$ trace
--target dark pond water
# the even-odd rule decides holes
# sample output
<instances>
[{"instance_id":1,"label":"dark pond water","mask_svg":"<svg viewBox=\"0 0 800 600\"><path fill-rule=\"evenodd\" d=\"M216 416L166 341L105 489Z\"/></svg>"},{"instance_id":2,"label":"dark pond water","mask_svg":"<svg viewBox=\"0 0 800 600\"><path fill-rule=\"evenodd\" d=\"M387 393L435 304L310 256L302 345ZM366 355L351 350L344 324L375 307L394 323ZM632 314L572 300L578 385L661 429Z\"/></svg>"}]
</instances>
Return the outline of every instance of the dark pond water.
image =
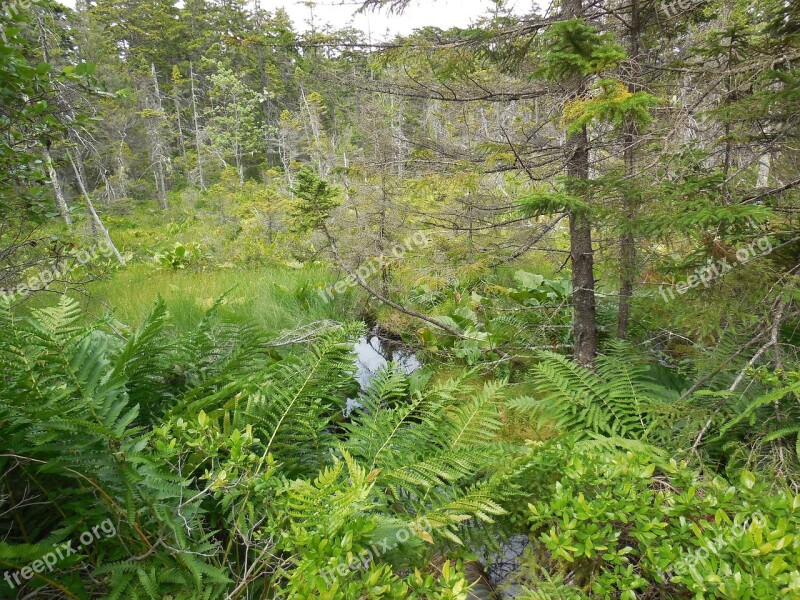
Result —
<instances>
[{"instance_id":1,"label":"dark pond water","mask_svg":"<svg viewBox=\"0 0 800 600\"><path fill-rule=\"evenodd\" d=\"M408 375L423 366L413 348L385 335L377 328L373 328L367 335L359 339L355 346L355 355L356 377L362 390L366 388L379 371L390 362L398 364ZM517 587L509 582L518 566L518 558L527 544L527 538L523 536L515 536L509 543L502 545L502 554L489 556L479 548L475 551L483 558L482 563L488 563L487 576L497 590L496 595L492 596L485 591L476 589L470 600L482 600L492 598L516 598L519 594ZM348 398L346 415L361 405L355 400Z\"/></svg>"}]
</instances>

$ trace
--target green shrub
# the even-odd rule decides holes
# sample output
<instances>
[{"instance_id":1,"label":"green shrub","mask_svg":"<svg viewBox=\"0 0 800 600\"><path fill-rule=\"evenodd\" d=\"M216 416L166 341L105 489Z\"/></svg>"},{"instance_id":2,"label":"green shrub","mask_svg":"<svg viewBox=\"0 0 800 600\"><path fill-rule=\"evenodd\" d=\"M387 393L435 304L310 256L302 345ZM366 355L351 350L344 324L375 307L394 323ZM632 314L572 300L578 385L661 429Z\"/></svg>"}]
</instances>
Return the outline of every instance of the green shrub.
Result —
<instances>
[{"instance_id":1,"label":"green shrub","mask_svg":"<svg viewBox=\"0 0 800 600\"><path fill-rule=\"evenodd\" d=\"M540 587L546 589L554 578L569 585L582 598L767 598L800 596L800 540L795 533L800 529L800 497L787 492L771 493L746 470L735 485L717 476L706 476L683 463L659 461L644 451L621 451L579 443L546 499L536 499L528 506L533 542L528 559L541 569L530 568L529 597L536 597Z\"/></svg>"},{"instance_id":2,"label":"green shrub","mask_svg":"<svg viewBox=\"0 0 800 600\"><path fill-rule=\"evenodd\" d=\"M162 267L175 270L184 269L194 266L198 266L204 259L204 254L201 246L195 243L191 243L184 244L180 242L176 242L173 247L155 255L154 258L155 262Z\"/></svg>"}]
</instances>

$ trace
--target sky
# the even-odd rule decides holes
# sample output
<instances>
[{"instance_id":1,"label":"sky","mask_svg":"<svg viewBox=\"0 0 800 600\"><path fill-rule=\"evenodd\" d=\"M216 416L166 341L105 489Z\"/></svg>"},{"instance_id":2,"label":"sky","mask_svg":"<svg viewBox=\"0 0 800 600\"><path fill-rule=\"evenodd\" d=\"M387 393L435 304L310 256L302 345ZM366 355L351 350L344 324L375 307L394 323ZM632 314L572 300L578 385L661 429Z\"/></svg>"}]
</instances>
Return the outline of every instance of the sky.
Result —
<instances>
[{"instance_id":1,"label":"sky","mask_svg":"<svg viewBox=\"0 0 800 600\"><path fill-rule=\"evenodd\" d=\"M371 34L373 38L383 38L387 31L391 34L408 34L418 27L433 26L445 29L456 26L464 27L486 13L494 4L489 0L412 0L412 4L401 15L389 14L387 10L369 12L353 15L359 6L354 0L345 0L345 5L339 0L320 0L313 12L318 26L326 22L338 28L352 22L356 28ZM281 6L285 8L299 30L305 30L311 14L309 8L302 3L291 0L261 0L262 7L269 10ZM511 0L507 5L516 12L523 13L527 12L531 5L531 0Z\"/></svg>"},{"instance_id":2,"label":"sky","mask_svg":"<svg viewBox=\"0 0 800 600\"><path fill-rule=\"evenodd\" d=\"M353 15L360 5L356 0L317 0L314 15L316 27L320 29L323 24L328 23L337 28L342 27L351 23L357 28L371 35L372 39L377 40L397 34L408 34L416 28L433 26L445 29L456 26L463 27L487 13L494 3L490 0L414 0L402 15L390 14L385 10ZM309 27L308 22L311 16L310 10L302 1L290 0L260 0L262 9L271 10L281 7L285 8L299 31L306 31ZM528 12L534 0L507 0L507 6L520 14ZM59 0L64 4L74 7L75 0Z\"/></svg>"}]
</instances>

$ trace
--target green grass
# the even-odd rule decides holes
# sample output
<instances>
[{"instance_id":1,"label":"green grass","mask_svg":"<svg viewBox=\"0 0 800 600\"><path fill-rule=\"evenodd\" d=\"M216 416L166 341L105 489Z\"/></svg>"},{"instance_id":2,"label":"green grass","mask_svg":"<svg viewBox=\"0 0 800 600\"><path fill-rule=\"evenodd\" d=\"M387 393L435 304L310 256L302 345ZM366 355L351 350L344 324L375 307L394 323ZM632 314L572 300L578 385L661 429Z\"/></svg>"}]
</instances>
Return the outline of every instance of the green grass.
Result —
<instances>
[{"instance_id":1,"label":"green grass","mask_svg":"<svg viewBox=\"0 0 800 600\"><path fill-rule=\"evenodd\" d=\"M334 277L324 268L319 266L307 266L301 269L277 266L259 267L252 270L220 269L200 271L185 270L177 271L158 269L147 263L134 263L116 272L107 279L89 284L84 302L87 311L94 316L110 313L117 320L127 325L135 326L148 314L159 296L165 298L175 326L186 331L193 327L217 298L228 292L221 313L226 317L251 319L272 333L322 319L352 320L354 312L352 297L345 294L326 304L317 291L323 285L330 285Z\"/></svg>"}]
</instances>

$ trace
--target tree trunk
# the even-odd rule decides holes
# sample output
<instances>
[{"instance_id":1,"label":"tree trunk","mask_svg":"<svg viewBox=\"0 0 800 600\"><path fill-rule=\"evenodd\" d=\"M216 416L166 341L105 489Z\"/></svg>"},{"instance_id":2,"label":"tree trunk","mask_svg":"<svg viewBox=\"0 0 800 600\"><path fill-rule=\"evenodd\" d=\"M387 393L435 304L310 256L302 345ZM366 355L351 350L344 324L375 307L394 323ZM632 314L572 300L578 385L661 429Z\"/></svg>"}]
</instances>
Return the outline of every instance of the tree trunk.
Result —
<instances>
[{"instance_id":1,"label":"tree trunk","mask_svg":"<svg viewBox=\"0 0 800 600\"><path fill-rule=\"evenodd\" d=\"M127 172L125 156L124 152L125 146L124 138L120 140L118 145L117 160L118 167L117 171L117 175L119 191L118 195L123 198L128 197L127 182Z\"/></svg>"},{"instance_id":2,"label":"tree trunk","mask_svg":"<svg viewBox=\"0 0 800 600\"><path fill-rule=\"evenodd\" d=\"M632 223L636 217L638 206L637 192L634 185L627 185L623 196L624 212L627 223L620 240L620 274L619 305L617 324L617 338L627 340L634 284L637 271L636 241L632 228ZM638 0L632 0L631 7L628 50L630 62L630 69L628 91L633 94L637 92L637 82L640 75L639 62L639 47L640 25L639 4ZM625 123L623 149L625 178L630 184L635 174L636 165L635 154L638 130L635 120L629 117Z\"/></svg>"},{"instance_id":3,"label":"tree trunk","mask_svg":"<svg viewBox=\"0 0 800 600\"><path fill-rule=\"evenodd\" d=\"M76 177L80 191L84 197L87 206L87 210L92 222L93 231L102 232L104 238L118 261L124 265L125 261L119 252L111 239L108 231L104 226L99 216L95 210L93 204L85 186L82 171L78 166L75 160L69 151L68 156Z\"/></svg>"},{"instance_id":4,"label":"tree trunk","mask_svg":"<svg viewBox=\"0 0 800 600\"><path fill-rule=\"evenodd\" d=\"M573 211L569 216L570 240L570 255L572 267L574 359L582 366L593 368L597 350L595 283L593 271L593 254L591 221L586 213ZM589 153L587 132L585 127L567 138L565 146L567 161L566 168L569 192L577 195L585 193L581 184L589 180ZM570 83L570 100L586 95L587 85L586 76L578 75L573 77ZM582 0L565 0L563 12L566 19L581 17L583 13Z\"/></svg>"},{"instance_id":5,"label":"tree trunk","mask_svg":"<svg viewBox=\"0 0 800 600\"><path fill-rule=\"evenodd\" d=\"M186 159L186 144L184 136L181 115L181 105L177 89L175 89L173 99L175 112L178 137L178 141L182 157Z\"/></svg>"},{"instance_id":6,"label":"tree trunk","mask_svg":"<svg viewBox=\"0 0 800 600\"><path fill-rule=\"evenodd\" d=\"M51 185L52 185L58 208L67 225L71 227L73 223L63 191L61 186L60 181L51 156L49 150L45 150L44 154L46 161Z\"/></svg>"},{"instance_id":7,"label":"tree trunk","mask_svg":"<svg viewBox=\"0 0 800 600\"><path fill-rule=\"evenodd\" d=\"M582 212L572 212L569 216L570 242L570 255L572 267L574 358L582 366L593 368L597 350L595 283L593 271L593 253L591 224L587 214ZM586 130L569 137L572 149L567 168L568 177L576 179L586 179L583 175L588 176L588 159Z\"/></svg>"},{"instance_id":8,"label":"tree trunk","mask_svg":"<svg viewBox=\"0 0 800 600\"><path fill-rule=\"evenodd\" d=\"M195 142L197 158L197 163L199 183L201 190L205 191L206 189L203 172L201 149L202 148L201 141L195 89L193 67L190 62L191 103L192 105Z\"/></svg>"},{"instance_id":9,"label":"tree trunk","mask_svg":"<svg viewBox=\"0 0 800 600\"><path fill-rule=\"evenodd\" d=\"M149 133L151 140L151 145L152 149L151 154L154 170L154 176L156 187L159 206L163 210L167 210L166 181L166 176L164 143L161 134L161 125L163 121L163 108L160 95L160 91L155 66L151 62L151 72L153 84L153 96L152 100L153 110L157 111L161 116L152 118Z\"/></svg>"},{"instance_id":10,"label":"tree trunk","mask_svg":"<svg viewBox=\"0 0 800 600\"><path fill-rule=\"evenodd\" d=\"M759 157L758 166L758 177L756 187L759 189L767 188L769 184L769 180L771 161L771 157L769 153L764 153Z\"/></svg>"},{"instance_id":11,"label":"tree trunk","mask_svg":"<svg viewBox=\"0 0 800 600\"><path fill-rule=\"evenodd\" d=\"M315 112L311 110L311 107L308 101L303 87L301 85L300 90L302 99L308 115L308 123L312 133L314 145L317 153L318 172L321 177L325 177L327 174L323 164L323 152L321 140L321 125Z\"/></svg>"}]
</instances>

